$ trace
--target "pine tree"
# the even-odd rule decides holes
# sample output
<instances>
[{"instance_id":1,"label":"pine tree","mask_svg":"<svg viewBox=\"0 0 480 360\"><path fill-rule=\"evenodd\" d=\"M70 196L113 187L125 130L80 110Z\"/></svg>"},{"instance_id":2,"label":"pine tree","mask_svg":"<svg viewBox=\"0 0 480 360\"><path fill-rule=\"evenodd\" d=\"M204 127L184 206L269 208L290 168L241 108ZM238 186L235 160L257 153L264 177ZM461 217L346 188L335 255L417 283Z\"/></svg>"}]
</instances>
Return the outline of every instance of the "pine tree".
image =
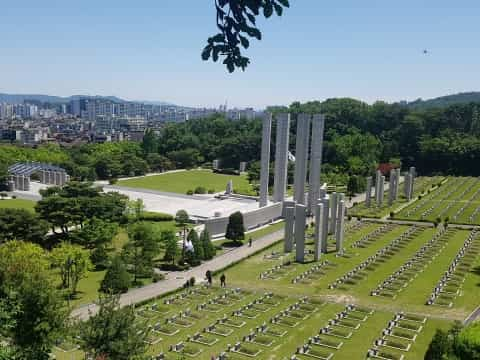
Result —
<instances>
[{"instance_id":1,"label":"pine tree","mask_svg":"<svg viewBox=\"0 0 480 360\"><path fill-rule=\"evenodd\" d=\"M166 231L162 232L162 241L164 242L165 246L165 251L164 260L167 261L171 261L173 265L175 262L175 258L177 257L178 253L178 246L176 237L174 232L172 231Z\"/></svg>"},{"instance_id":2,"label":"pine tree","mask_svg":"<svg viewBox=\"0 0 480 360\"><path fill-rule=\"evenodd\" d=\"M204 260L205 256L203 247L198 236L197 232L193 229L189 232L187 239L189 241L192 243L194 250L194 258L198 260Z\"/></svg>"},{"instance_id":3,"label":"pine tree","mask_svg":"<svg viewBox=\"0 0 480 360\"><path fill-rule=\"evenodd\" d=\"M203 230L200 236L200 242L203 249L204 257L205 261L206 260L212 259L215 255L216 253L216 249L212 242L211 243L210 235L206 229L204 230Z\"/></svg>"},{"instance_id":4,"label":"pine tree","mask_svg":"<svg viewBox=\"0 0 480 360\"><path fill-rule=\"evenodd\" d=\"M230 240L234 241L236 244L245 238L245 231L244 226L243 217L242 213L238 211L230 215L225 237Z\"/></svg>"},{"instance_id":5,"label":"pine tree","mask_svg":"<svg viewBox=\"0 0 480 360\"><path fill-rule=\"evenodd\" d=\"M106 293L110 293L114 294L123 293L127 291L131 282L130 276L127 271L125 265L119 256L113 258L112 262L105 275L101 283L100 291Z\"/></svg>"}]
</instances>

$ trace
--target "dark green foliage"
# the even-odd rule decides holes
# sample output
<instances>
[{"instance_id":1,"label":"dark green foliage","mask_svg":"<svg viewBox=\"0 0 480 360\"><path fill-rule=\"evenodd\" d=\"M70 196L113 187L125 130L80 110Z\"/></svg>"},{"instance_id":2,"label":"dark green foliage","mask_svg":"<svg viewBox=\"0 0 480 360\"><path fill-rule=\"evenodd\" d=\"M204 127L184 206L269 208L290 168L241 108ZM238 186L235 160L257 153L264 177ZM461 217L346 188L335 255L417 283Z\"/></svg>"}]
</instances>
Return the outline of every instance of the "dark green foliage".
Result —
<instances>
[{"instance_id":1,"label":"dark green foliage","mask_svg":"<svg viewBox=\"0 0 480 360\"><path fill-rule=\"evenodd\" d=\"M108 267L109 263L109 256L105 246L104 245L100 245L91 251L90 258L90 259L96 270L103 270Z\"/></svg>"},{"instance_id":2,"label":"dark green foliage","mask_svg":"<svg viewBox=\"0 0 480 360\"><path fill-rule=\"evenodd\" d=\"M148 327L144 324L140 324L135 321L135 312L134 307L127 306L119 309L119 300L118 296L108 296L99 300L100 308L98 313L93 316L86 322L79 324L80 331L81 347L84 351L93 355L93 358L100 359L100 358L121 360L142 359L147 349L147 345L146 341L149 331Z\"/></svg>"},{"instance_id":3,"label":"dark green foliage","mask_svg":"<svg viewBox=\"0 0 480 360\"><path fill-rule=\"evenodd\" d=\"M241 212L236 212L232 214L231 214L229 218L229 223L228 223L225 236L226 238L235 242L239 242L245 238L245 230L243 220L243 216Z\"/></svg>"},{"instance_id":4,"label":"dark green foliage","mask_svg":"<svg viewBox=\"0 0 480 360\"><path fill-rule=\"evenodd\" d=\"M447 354L449 354L452 350L452 342L449 338L448 333L442 330L438 329L435 334L428 348L424 358L426 360L440 360L445 359Z\"/></svg>"},{"instance_id":5,"label":"dark green foliage","mask_svg":"<svg viewBox=\"0 0 480 360\"><path fill-rule=\"evenodd\" d=\"M160 248L160 242L162 241L162 237L152 224L144 222L134 223L128 230L129 240L122 250L122 257L126 264L129 265L134 278L134 283L137 283L138 278L142 278L151 277L153 272L154 258L158 255Z\"/></svg>"},{"instance_id":6,"label":"dark green foliage","mask_svg":"<svg viewBox=\"0 0 480 360\"><path fill-rule=\"evenodd\" d=\"M194 255L195 259L200 260L204 260L205 258L204 248L203 247L199 237L197 233L193 228L189 233L187 239L187 240L191 241L194 248Z\"/></svg>"},{"instance_id":7,"label":"dark green foliage","mask_svg":"<svg viewBox=\"0 0 480 360\"><path fill-rule=\"evenodd\" d=\"M460 359L465 360L469 360L480 359L480 323L476 322L460 331L454 342L454 352L456 356Z\"/></svg>"},{"instance_id":8,"label":"dark green foliage","mask_svg":"<svg viewBox=\"0 0 480 360\"><path fill-rule=\"evenodd\" d=\"M164 260L167 261L171 261L173 265L178 254L178 248L177 239L174 232L172 231L164 231L161 235L162 241L165 245L165 249Z\"/></svg>"},{"instance_id":9,"label":"dark green foliage","mask_svg":"<svg viewBox=\"0 0 480 360\"><path fill-rule=\"evenodd\" d=\"M118 193L103 193L101 188L93 187L91 183L70 182L62 188L56 187L51 187L41 191L43 198L36 204L35 208L41 218L51 223L52 231L59 229L65 234L69 232L69 227L76 226L82 226L90 219L95 218L110 222L118 222L122 220L128 201L127 197Z\"/></svg>"},{"instance_id":10,"label":"dark green foliage","mask_svg":"<svg viewBox=\"0 0 480 360\"><path fill-rule=\"evenodd\" d=\"M5 241L10 241L14 239L28 241L39 244L43 243L49 227L47 222L39 219L38 215L23 209L10 209L0 209L0 244Z\"/></svg>"},{"instance_id":11,"label":"dark green foliage","mask_svg":"<svg viewBox=\"0 0 480 360\"><path fill-rule=\"evenodd\" d=\"M271 17L274 12L279 16L282 15L284 8L289 7L289 0L215 0L216 12L216 22L219 33L209 38L208 43L202 53L202 59L207 60L211 59L216 62L220 56L224 58L223 63L231 74L237 68L244 70L250 62L249 58L242 55L242 49L248 49L250 43L248 38L255 38L261 41L262 35L256 24L256 18L262 13L265 18Z\"/></svg>"},{"instance_id":12,"label":"dark green foliage","mask_svg":"<svg viewBox=\"0 0 480 360\"><path fill-rule=\"evenodd\" d=\"M211 240L210 235L206 229L204 230L203 230L200 236L200 244L203 249L203 253L204 257L205 260L209 260L213 258L216 254L216 249Z\"/></svg>"},{"instance_id":13,"label":"dark green foliage","mask_svg":"<svg viewBox=\"0 0 480 360\"><path fill-rule=\"evenodd\" d=\"M100 290L105 293L109 293L114 294L123 293L127 291L131 283L131 279L122 260L120 256L115 256L112 260L110 265L101 283Z\"/></svg>"},{"instance_id":14,"label":"dark green foliage","mask_svg":"<svg viewBox=\"0 0 480 360\"><path fill-rule=\"evenodd\" d=\"M207 192L206 188L202 186L199 186L195 188L194 193L197 194L206 194Z\"/></svg>"},{"instance_id":15,"label":"dark green foliage","mask_svg":"<svg viewBox=\"0 0 480 360\"><path fill-rule=\"evenodd\" d=\"M172 215L168 214L153 212L149 212L143 211L140 217L140 220L143 221L162 222L166 222L174 220L174 218Z\"/></svg>"}]
</instances>

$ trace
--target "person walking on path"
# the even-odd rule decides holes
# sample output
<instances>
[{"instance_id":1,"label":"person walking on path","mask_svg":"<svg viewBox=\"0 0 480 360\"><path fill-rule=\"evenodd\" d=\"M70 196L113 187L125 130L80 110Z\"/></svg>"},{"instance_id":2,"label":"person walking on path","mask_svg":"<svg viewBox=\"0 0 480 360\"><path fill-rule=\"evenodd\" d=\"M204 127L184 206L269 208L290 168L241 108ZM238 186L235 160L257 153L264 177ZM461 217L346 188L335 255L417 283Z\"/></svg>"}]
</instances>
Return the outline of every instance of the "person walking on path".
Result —
<instances>
[{"instance_id":1,"label":"person walking on path","mask_svg":"<svg viewBox=\"0 0 480 360\"><path fill-rule=\"evenodd\" d=\"M226 287L226 278L225 274L222 274L220 278L221 286L222 287Z\"/></svg>"},{"instance_id":2,"label":"person walking on path","mask_svg":"<svg viewBox=\"0 0 480 360\"><path fill-rule=\"evenodd\" d=\"M249 247L252 247L252 239L250 236L249 240L248 245L249 243Z\"/></svg>"},{"instance_id":3,"label":"person walking on path","mask_svg":"<svg viewBox=\"0 0 480 360\"><path fill-rule=\"evenodd\" d=\"M209 286L212 286L212 274L210 270L207 270L206 273L206 278Z\"/></svg>"}]
</instances>

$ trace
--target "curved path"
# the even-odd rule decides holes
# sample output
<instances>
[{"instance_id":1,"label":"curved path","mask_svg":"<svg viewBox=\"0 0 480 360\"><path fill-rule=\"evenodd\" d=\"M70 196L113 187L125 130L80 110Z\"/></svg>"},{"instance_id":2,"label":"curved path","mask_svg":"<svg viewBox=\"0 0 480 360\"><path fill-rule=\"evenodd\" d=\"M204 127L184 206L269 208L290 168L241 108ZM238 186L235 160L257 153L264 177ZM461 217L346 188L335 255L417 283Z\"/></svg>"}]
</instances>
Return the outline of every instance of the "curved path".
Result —
<instances>
[{"instance_id":1,"label":"curved path","mask_svg":"<svg viewBox=\"0 0 480 360\"><path fill-rule=\"evenodd\" d=\"M190 270L186 271L169 272L165 280L139 288L131 290L120 296L120 305L124 306L138 303L152 299L180 288L186 280L195 277L197 281L204 279L207 270L213 271L220 270L250 256L282 239L284 235L283 229L254 240L251 247L246 244L240 247L227 252ZM95 304L89 304L72 311L71 316L80 319L85 320L98 311L98 306Z\"/></svg>"}]
</instances>

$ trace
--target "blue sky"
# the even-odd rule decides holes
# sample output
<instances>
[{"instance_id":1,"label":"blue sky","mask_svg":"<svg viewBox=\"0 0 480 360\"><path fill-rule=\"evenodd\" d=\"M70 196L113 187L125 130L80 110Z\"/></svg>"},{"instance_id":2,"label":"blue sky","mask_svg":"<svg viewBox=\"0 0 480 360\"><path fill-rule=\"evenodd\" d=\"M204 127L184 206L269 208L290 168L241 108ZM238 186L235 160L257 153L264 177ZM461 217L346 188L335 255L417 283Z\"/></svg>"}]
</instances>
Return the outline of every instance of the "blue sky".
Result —
<instances>
[{"instance_id":1,"label":"blue sky","mask_svg":"<svg viewBox=\"0 0 480 360\"><path fill-rule=\"evenodd\" d=\"M259 22L264 38L261 42L253 41L248 53L253 63L246 71L228 74L222 64L203 62L199 57L207 37L216 32L213 0L79 0L2 0L0 4L0 92L21 93L43 93L55 95L88 94L114 95L133 100L161 100L190 106L217 106L227 100L230 106L249 106L260 107L272 104L288 104L296 100L303 101L348 96L371 102L379 99L389 101L432 97L463 91L480 90L480 2L476 0L404 0L400 1L354 0L290 0L291 8L281 17ZM425 48L431 52L427 57L421 53Z\"/></svg>"}]
</instances>

